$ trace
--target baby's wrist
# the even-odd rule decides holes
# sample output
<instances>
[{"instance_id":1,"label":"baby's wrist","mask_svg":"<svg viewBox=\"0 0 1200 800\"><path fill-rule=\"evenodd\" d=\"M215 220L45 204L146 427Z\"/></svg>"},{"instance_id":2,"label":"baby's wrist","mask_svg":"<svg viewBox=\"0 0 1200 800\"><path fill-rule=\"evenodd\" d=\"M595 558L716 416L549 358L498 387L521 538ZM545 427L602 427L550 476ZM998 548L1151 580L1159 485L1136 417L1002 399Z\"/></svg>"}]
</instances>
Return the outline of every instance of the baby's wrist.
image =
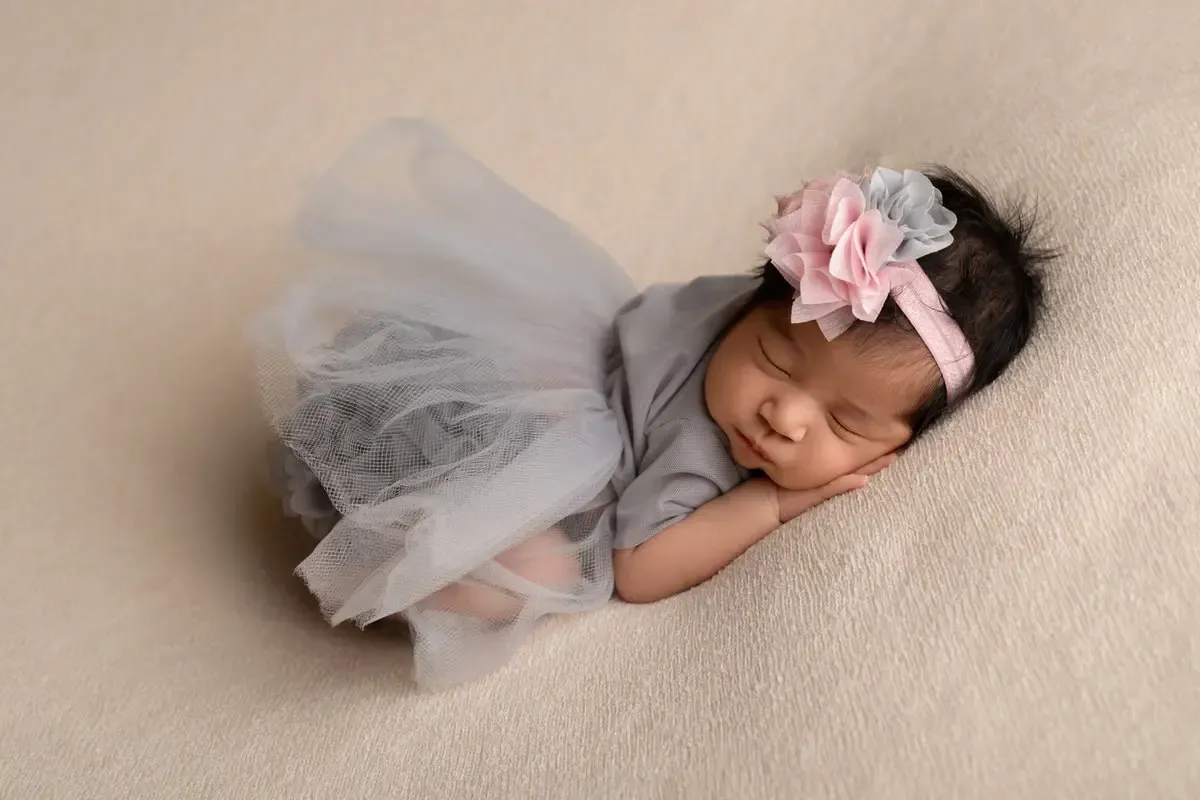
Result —
<instances>
[{"instance_id":1,"label":"baby's wrist","mask_svg":"<svg viewBox=\"0 0 1200 800\"><path fill-rule=\"evenodd\" d=\"M774 524L774 528L784 524L780 493L777 485L768 478L753 478L748 485L761 499L765 521Z\"/></svg>"},{"instance_id":2,"label":"baby's wrist","mask_svg":"<svg viewBox=\"0 0 1200 800\"><path fill-rule=\"evenodd\" d=\"M776 501L779 511L780 525L787 524L811 509L814 504L812 492L788 490L775 486Z\"/></svg>"}]
</instances>

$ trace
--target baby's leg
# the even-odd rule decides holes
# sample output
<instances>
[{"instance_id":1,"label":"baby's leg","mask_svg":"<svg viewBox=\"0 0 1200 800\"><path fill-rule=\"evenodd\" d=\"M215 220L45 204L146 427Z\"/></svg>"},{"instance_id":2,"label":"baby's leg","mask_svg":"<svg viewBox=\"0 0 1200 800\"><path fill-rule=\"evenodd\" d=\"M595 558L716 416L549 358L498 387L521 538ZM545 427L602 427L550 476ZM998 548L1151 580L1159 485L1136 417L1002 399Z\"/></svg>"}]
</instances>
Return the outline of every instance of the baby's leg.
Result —
<instances>
[{"instance_id":1,"label":"baby's leg","mask_svg":"<svg viewBox=\"0 0 1200 800\"><path fill-rule=\"evenodd\" d=\"M522 578L550 589L567 589L582 577L580 564L570 547L570 541L560 529L554 528L533 537L500 554L496 559L499 564ZM457 583L444 588L422 602L422 608L448 611L471 616L493 622L503 622L515 618L523 608L524 598L499 588L479 584Z\"/></svg>"}]
</instances>

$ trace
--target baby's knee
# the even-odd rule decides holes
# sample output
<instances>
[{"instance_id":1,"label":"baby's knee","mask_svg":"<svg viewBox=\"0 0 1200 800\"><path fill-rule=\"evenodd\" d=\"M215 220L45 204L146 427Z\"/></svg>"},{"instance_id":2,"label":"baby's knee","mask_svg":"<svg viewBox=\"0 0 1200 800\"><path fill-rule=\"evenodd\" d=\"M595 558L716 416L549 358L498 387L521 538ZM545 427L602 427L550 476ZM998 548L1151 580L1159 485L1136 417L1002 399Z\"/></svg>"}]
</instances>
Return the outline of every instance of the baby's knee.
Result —
<instances>
[{"instance_id":1,"label":"baby's knee","mask_svg":"<svg viewBox=\"0 0 1200 800\"><path fill-rule=\"evenodd\" d=\"M501 553L496 559L497 563L517 577L551 591L568 591L582 578L582 569L571 542L561 530L555 528L535 536ZM515 618L524 608L527 597L523 594L499 587L464 580L443 588L422 602L422 608L452 612L500 623Z\"/></svg>"},{"instance_id":2,"label":"baby's knee","mask_svg":"<svg viewBox=\"0 0 1200 800\"><path fill-rule=\"evenodd\" d=\"M564 532L557 528L552 528L500 554L496 559L499 564L518 576L548 589L567 589L582 577L580 564L573 545Z\"/></svg>"}]
</instances>

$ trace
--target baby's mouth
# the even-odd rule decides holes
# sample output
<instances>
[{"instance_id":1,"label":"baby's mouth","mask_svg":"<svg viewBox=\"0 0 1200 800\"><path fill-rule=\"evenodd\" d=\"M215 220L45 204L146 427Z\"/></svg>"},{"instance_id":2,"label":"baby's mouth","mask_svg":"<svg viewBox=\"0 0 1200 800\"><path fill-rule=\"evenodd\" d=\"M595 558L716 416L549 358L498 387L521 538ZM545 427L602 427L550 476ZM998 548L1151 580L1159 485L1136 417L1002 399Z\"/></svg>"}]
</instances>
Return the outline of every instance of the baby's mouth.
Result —
<instances>
[{"instance_id":1,"label":"baby's mouth","mask_svg":"<svg viewBox=\"0 0 1200 800\"><path fill-rule=\"evenodd\" d=\"M738 430L737 436L745 447L763 462L770 463L770 459L757 443L746 434Z\"/></svg>"}]
</instances>

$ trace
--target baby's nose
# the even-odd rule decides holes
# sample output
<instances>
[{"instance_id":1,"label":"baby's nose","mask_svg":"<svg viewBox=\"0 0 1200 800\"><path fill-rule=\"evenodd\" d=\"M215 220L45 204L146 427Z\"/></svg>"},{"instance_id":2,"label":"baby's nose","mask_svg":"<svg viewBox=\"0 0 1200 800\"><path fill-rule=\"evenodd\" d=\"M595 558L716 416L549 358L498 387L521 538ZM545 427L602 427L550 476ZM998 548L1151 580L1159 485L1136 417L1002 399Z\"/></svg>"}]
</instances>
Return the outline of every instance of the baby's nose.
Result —
<instances>
[{"instance_id":1,"label":"baby's nose","mask_svg":"<svg viewBox=\"0 0 1200 800\"><path fill-rule=\"evenodd\" d=\"M784 404L772 402L765 405L762 411L764 420L772 431L778 435L795 443L801 441L807 433L808 423L804 410L795 404Z\"/></svg>"}]
</instances>

